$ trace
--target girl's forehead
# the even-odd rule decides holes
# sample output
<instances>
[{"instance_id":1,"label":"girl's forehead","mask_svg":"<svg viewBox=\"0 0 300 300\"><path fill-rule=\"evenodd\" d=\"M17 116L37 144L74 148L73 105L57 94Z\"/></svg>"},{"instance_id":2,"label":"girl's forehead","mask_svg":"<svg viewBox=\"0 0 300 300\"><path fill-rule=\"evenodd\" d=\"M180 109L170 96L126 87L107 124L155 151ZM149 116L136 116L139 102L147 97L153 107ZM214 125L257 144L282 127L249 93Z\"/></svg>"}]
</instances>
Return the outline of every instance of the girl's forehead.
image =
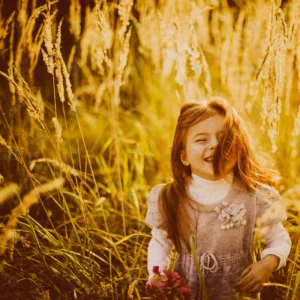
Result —
<instances>
[{"instance_id":1,"label":"girl's forehead","mask_svg":"<svg viewBox=\"0 0 300 300\"><path fill-rule=\"evenodd\" d=\"M188 136L192 136L196 134L208 134L215 133L222 130L226 118L220 115L216 115L199 122L188 129Z\"/></svg>"}]
</instances>

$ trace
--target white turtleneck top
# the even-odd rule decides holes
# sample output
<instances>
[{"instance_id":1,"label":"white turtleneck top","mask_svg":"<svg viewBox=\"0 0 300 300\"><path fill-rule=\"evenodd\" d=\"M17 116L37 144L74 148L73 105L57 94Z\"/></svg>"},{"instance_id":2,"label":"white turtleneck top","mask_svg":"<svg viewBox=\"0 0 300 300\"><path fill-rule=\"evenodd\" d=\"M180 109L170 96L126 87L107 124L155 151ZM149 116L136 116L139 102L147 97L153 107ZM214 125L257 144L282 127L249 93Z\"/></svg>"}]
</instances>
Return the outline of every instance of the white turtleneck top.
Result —
<instances>
[{"instance_id":1,"label":"white turtleneck top","mask_svg":"<svg viewBox=\"0 0 300 300\"><path fill-rule=\"evenodd\" d=\"M230 190L233 182L233 171L221 179L215 181L207 180L192 173L192 178L191 183L189 186L189 191L192 196L195 195L195 200L202 204L213 204L218 202L226 196ZM291 248L291 241L289 235L281 223L276 223L278 224L271 225L261 231L264 239L268 247L261 253L261 259L270 254L278 256L280 260L277 270L286 265L286 260ZM149 279L152 275L153 266L159 266L160 270L167 269L169 262L171 253L173 246L173 242L167 238L167 234L164 230L156 228L152 228L152 237L148 247L148 267Z\"/></svg>"}]
</instances>

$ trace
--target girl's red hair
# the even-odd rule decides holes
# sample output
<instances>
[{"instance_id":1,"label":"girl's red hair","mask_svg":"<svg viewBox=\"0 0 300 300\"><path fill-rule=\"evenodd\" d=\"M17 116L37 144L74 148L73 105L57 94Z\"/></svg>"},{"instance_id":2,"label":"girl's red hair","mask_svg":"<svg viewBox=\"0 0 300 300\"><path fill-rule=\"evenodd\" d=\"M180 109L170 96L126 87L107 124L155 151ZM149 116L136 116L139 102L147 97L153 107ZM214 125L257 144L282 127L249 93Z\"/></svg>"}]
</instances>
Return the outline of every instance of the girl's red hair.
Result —
<instances>
[{"instance_id":1,"label":"girl's red hair","mask_svg":"<svg viewBox=\"0 0 300 300\"><path fill-rule=\"evenodd\" d=\"M178 120L173 141L171 153L171 161L173 177L173 182L164 185L159 196L159 206L164 218L165 222L164 226L167 230L168 236L173 242L178 253L182 251L182 246L180 241L184 234L184 228L186 228L188 220L183 214L187 212L184 207L187 202L191 200L187 192L187 185L190 181L192 172L190 166L185 166L181 160L181 153L185 151L186 147L186 138L188 129L192 126L215 115L220 115L225 118L224 127L225 134L221 136L217 147L214 154L213 165L215 174L222 174L227 160L235 155L237 162L233 170L235 176L239 177L245 185L249 192L253 192L262 184L275 185L277 173L273 170L268 169L261 167L255 153L251 151L249 135L241 119L237 113L223 98L217 97L213 97L209 100L201 101L191 101L183 103Z\"/></svg>"}]
</instances>

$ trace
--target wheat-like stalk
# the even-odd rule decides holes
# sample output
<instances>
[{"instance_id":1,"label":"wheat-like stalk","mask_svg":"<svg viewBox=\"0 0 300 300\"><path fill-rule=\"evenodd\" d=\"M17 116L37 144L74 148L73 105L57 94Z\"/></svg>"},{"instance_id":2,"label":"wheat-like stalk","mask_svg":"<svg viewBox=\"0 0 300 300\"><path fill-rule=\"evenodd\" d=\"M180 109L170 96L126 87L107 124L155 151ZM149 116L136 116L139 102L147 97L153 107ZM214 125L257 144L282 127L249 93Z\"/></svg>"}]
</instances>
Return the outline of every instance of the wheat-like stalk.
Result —
<instances>
[{"instance_id":1,"label":"wheat-like stalk","mask_svg":"<svg viewBox=\"0 0 300 300\"><path fill-rule=\"evenodd\" d=\"M27 24L28 17L27 10L28 2L23 0L19 1L19 12L17 16L18 23L22 25L24 25L20 27L25 27L26 22Z\"/></svg>"},{"instance_id":2,"label":"wheat-like stalk","mask_svg":"<svg viewBox=\"0 0 300 300\"><path fill-rule=\"evenodd\" d=\"M72 90L72 87L70 79L70 74L68 72L67 67L63 59L61 59L62 65L62 69L63 75L65 80L66 88L67 93L69 102L68 103L70 106L73 105L74 98L74 94Z\"/></svg>"},{"instance_id":3,"label":"wheat-like stalk","mask_svg":"<svg viewBox=\"0 0 300 300\"><path fill-rule=\"evenodd\" d=\"M207 62L206 58L200 46L199 50L201 57L201 61L203 66L203 70L205 75L205 81L204 83L207 90L207 94L209 97L212 93L211 81L211 77L208 63Z\"/></svg>"},{"instance_id":4,"label":"wheat-like stalk","mask_svg":"<svg viewBox=\"0 0 300 300\"><path fill-rule=\"evenodd\" d=\"M64 84L63 80L62 67L63 61L62 56L60 51L61 39L61 32L62 20L61 20L58 27L57 36L55 46L55 73L57 80L57 85L59 97L62 103L63 102L65 101L64 90Z\"/></svg>"},{"instance_id":5,"label":"wheat-like stalk","mask_svg":"<svg viewBox=\"0 0 300 300\"><path fill-rule=\"evenodd\" d=\"M166 77L170 75L172 71L174 63L175 63L177 55L176 53L174 40L175 36L175 28L173 24L165 21L161 12L158 12L159 23L160 27L161 44L162 58L162 64L163 62L162 71L164 76Z\"/></svg>"},{"instance_id":6,"label":"wheat-like stalk","mask_svg":"<svg viewBox=\"0 0 300 300\"><path fill-rule=\"evenodd\" d=\"M9 82L13 84L16 89L16 90L25 102L27 107L28 114L32 117L37 120L43 130L46 132L46 128L44 123L43 106L42 108L43 102L38 100L37 98L32 92L30 88L19 72L16 68L14 68L14 72L17 79L20 83L21 85L17 84L13 78L9 76L5 73L1 71L0 70L0 74L6 78Z\"/></svg>"},{"instance_id":7,"label":"wheat-like stalk","mask_svg":"<svg viewBox=\"0 0 300 300\"><path fill-rule=\"evenodd\" d=\"M34 78L34 71L38 62L40 55L42 44L44 40L43 35L43 26L40 26L39 30L38 31L34 37L34 31L35 27L37 24L37 20L43 12L47 10L47 4L44 5L34 9L32 12L31 16L30 16L25 29L26 34L25 39L27 49L28 47L29 68L30 82L33 82ZM56 0L51 3L55 3L59 0Z\"/></svg>"},{"instance_id":8,"label":"wheat-like stalk","mask_svg":"<svg viewBox=\"0 0 300 300\"><path fill-rule=\"evenodd\" d=\"M299 104L298 112L296 117L294 121L293 131L292 132L289 144L290 144L291 153L291 157L294 161L296 160L298 155L299 155L299 145L300 127L300 106ZM297 171L296 166L297 165L293 164L290 172L292 176L296 177Z\"/></svg>"},{"instance_id":9,"label":"wheat-like stalk","mask_svg":"<svg viewBox=\"0 0 300 300\"><path fill-rule=\"evenodd\" d=\"M97 17L97 13L98 5L100 6L96 0L95 2L96 5L93 11L87 8L86 10L85 27L86 28L82 34L80 41L80 59L79 63L82 69L88 71L89 68L84 68L87 64L89 55L92 57L91 62L90 61L92 70L98 69L97 55L97 51L102 51L102 43L100 40L101 35L98 35L97 30L98 30ZM104 8L106 7L104 4ZM101 61L100 67L102 63Z\"/></svg>"},{"instance_id":10,"label":"wheat-like stalk","mask_svg":"<svg viewBox=\"0 0 300 300\"><path fill-rule=\"evenodd\" d=\"M44 25L43 36L46 49L46 51L45 52L42 48L42 53L44 61L47 67L47 71L51 74L54 75L54 70L55 64L54 59L55 49L52 40L52 31L51 26L52 28L52 22L50 12L48 8L47 14L44 14Z\"/></svg>"},{"instance_id":11,"label":"wheat-like stalk","mask_svg":"<svg viewBox=\"0 0 300 300\"><path fill-rule=\"evenodd\" d=\"M126 31L129 24L129 21L132 7L133 3L133 0L121 0L118 7L118 13L120 17L121 25L118 32L119 33L119 37L121 41L126 39Z\"/></svg>"},{"instance_id":12,"label":"wheat-like stalk","mask_svg":"<svg viewBox=\"0 0 300 300\"><path fill-rule=\"evenodd\" d=\"M56 141L58 145L62 143L63 142L62 133L62 128L59 123L56 117L53 117L52 120L53 123L55 128L56 137Z\"/></svg>"},{"instance_id":13,"label":"wheat-like stalk","mask_svg":"<svg viewBox=\"0 0 300 300\"><path fill-rule=\"evenodd\" d=\"M22 160L20 158L15 152L7 143L4 138L0 135L0 145L1 145L7 148L17 161L21 164L23 164Z\"/></svg>"},{"instance_id":14,"label":"wheat-like stalk","mask_svg":"<svg viewBox=\"0 0 300 300\"><path fill-rule=\"evenodd\" d=\"M67 67L64 61L60 50L61 40L61 31L62 21L60 21L60 23L58 27L57 39L56 44L56 60L60 60L62 67L62 72L65 80L66 88L67 93L69 101L69 105L72 105L72 103L74 96L72 89L72 86L70 80L70 76L68 72Z\"/></svg>"},{"instance_id":15,"label":"wheat-like stalk","mask_svg":"<svg viewBox=\"0 0 300 300\"><path fill-rule=\"evenodd\" d=\"M62 103L65 101L64 88L63 78L62 71L61 60L59 59L56 60L55 69L55 73L57 81L57 87L59 98Z\"/></svg>"},{"instance_id":16,"label":"wheat-like stalk","mask_svg":"<svg viewBox=\"0 0 300 300\"><path fill-rule=\"evenodd\" d=\"M113 43L112 44L114 34L112 29L109 23L109 13L107 4L103 4L102 8L101 2L97 0L96 2L95 13L93 15L96 19L94 23L96 24L96 30L88 34L93 35L97 35L94 37L97 42L91 45L91 50L92 54L96 61L93 63L93 67L96 68L100 75L104 76L105 64L106 64L108 75L112 70L112 65L110 60L108 56L108 50L112 47ZM98 106L96 103L96 110ZM82 40L82 45L84 42Z\"/></svg>"},{"instance_id":17,"label":"wheat-like stalk","mask_svg":"<svg viewBox=\"0 0 300 300\"><path fill-rule=\"evenodd\" d=\"M189 26L190 36L190 47L187 47L187 49L189 56L190 66L193 71L197 76L198 77L200 76L202 72L203 66L199 59L200 59L200 56L198 39L195 28L192 24L192 22Z\"/></svg>"},{"instance_id":18,"label":"wheat-like stalk","mask_svg":"<svg viewBox=\"0 0 300 300\"><path fill-rule=\"evenodd\" d=\"M4 47L4 41L7 36L8 36L9 32L9 27L14 25L13 21L15 14L15 12L13 12L6 20L2 18L0 20L0 50L2 51Z\"/></svg>"},{"instance_id":19,"label":"wheat-like stalk","mask_svg":"<svg viewBox=\"0 0 300 300\"><path fill-rule=\"evenodd\" d=\"M63 178L59 178L47 183L39 186L32 189L29 193L24 196L23 201L21 201L19 205L12 210L11 215L5 227L4 232L0 236L0 256L5 252L7 243L14 235L14 230L17 224L18 218L27 213L32 205L36 204L39 200L39 195L48 192L61 188L63 185L65 180Z\"/></svg>"},{"instance_id":20,"label":"wheat-like stalk","mask_svg":"<svg viewBox=\"0 0 300 300\"><path fill-rule=\"evenodd\" d=\"M11 183L0 189L0 204L4 203L4 202L12 196L16 194L18 194L20 189L18 185L14 183ZM4 177L1 174L2 178Z\"/></svg>"},{"instance_id":21,"label":"wheat-like stalk","mask_svg":"<svg viewBox=\"0 0 300 300\"><path fill-rule=\"evenodd\" d=\"M79 0L72 0L69 8L70 26L70 30L71 32L74 36L77 41L79 40L81 31L81 6Z\"/></svg>"},{"instance_id":22,"label":"wheat-like stalk","mask_svg":"<svg viewBox=\"0 0 300 300\"><path fill-rule=\"evenodd\" d=\"M41 159L36 159L31 161L29 168L29 170L33 170L34 166L35 168L36 163L48 163L54 166L59 168L62 172L66 174L70 174L74 176L80 176L80 172L68 165L63 162L48 158L39 158Z\"/></svg>"},{"instance_id":23,"label":"wheat-like stalk","mask_svg":"<svg viewBox=\"0 0 300 300\"><path fill-rule=\"evenodd\" d=\"M177 17L175 23L177 28L176 43L176 50L177 54L176 65L177 72L176 74L175 81L181 86L183 85L186 80L186 64L188 57L187 53L186 48L187 43L184 40L183 28L182 28L180 23L179 22L178 18Z\"/></svg>"},{"instance_id":24,"label":"wheat-like stalk","mask_svg":"<svg viewBox=\"0 0 300 300\"><path fill-rule=\"evenodd\" d=\"M70 52L67 62L67 64L66 64L68 72L72 73L71 72L72 68L72 63L74 63L74 59L76 50L76 46L74 45L73 45Z\"/></svg>"},{"instance_id":25,"label":"wheat-like stalk","mask_svg":"<svg viewBox=\"0 0 300 300\"><path fill-rule=\"evenodd\" d=\"M287 62L285 68L285 79L287 80L286 84L285 97L286 101L285 102L285 113L290 115L291 109L291 102L286 100L291 98L294 80L294 76L290 76L290 72L294 67L297 75L297 69L300 76L300 47L296 44L300 39L300 28L299 24L300 14L300 3L297 1L292 1L288 7L287 15L289 16L289 28L284 30L288 31L286 40L287 48L290 52L290 55L287 55ZM298 80L298 90L300 90L300 80Z\"/></svg>"},{"instance_id":26,"label":"wheat-like stalk","mask_svg":"<svg viewBox=\"0 0 300 300\"><path fill-rule=\"evenodd\" d=\"M58 80L58 87L60 91L59 92L62 103L64 99L63 92L64 94L63 88L62 75L62 73L65 80L66 89L69 101L69 105L72 105L73 97L74 97L68 71L62 55L60 50L61 42L61 35L62 19L59 24L55 46L55 60L57 67L56 71L56 75Z\"/></svg>"},{"instance_id":27,"label":"wheat-like stalk","mask_svg":"<svg viewBox=\"0 0 300 300\"><path fill-rule=\"evenodd\" d=\"M70 279L74 274L81 293L89 290L90 278L95 282L99 274L104 291L98 298L129 297L140 299L144 297L141 282L130 279L129 289L124 280L137 265L146 265L145 236L141 234L143 213L147 207L142 202L148 188L144 174L146 169L152 184L168 177L167 156L171 149L170 141L180 103L186 100L201 100L215 93L224 96L240 112L254 134L251 144L263 142L252 152L268 151L271 142L272 151L278 150L276 157L280 172L287 175L280 187L283 192L298 181L299 163L300 109L298 98L300 90L300 35L299 30L300 4L298 0L281 1L277 0L231 1L206 0L202 1L177 0L161 1L126 0L116 1L95 0L95 5L80 5L80 0L71 0L66 7L64 1L49 1L38 8L36 0L28 5L25 0L18 0L18 9L6 20L0 17L0 50L8 66L5 77L10 89L0 91L0 101L9 101L3 105L3 115L11 126L11 136L24 146L23 154L33 155L26 146L36 143L43 155L26 163L9 141L0 137L0 146L14 159L21 161L31 179L36 181L31 172L38 169L40 178L49 174L64 174L74 191L65 191L56 203L64 213L48 220L55 223L51 230L38 223L40 214L34 220L29 216L18 233L25 243L30 242L33 252L43 250L45 259L35 256L35 261L39 266L37 285L42 286L44 277L39 275L46 272L51 282L55 282L58 273L63 274L60 280L68 286L74 286ZM292 238L298 245L293 247L290 267L281 270L291 284L285 286L281 275L274 274L272 280L288 290L296 290L300 283L297 261L300 245L298 241L298 189L288 191L294 197L283 203L292 222L287 222ZM1 254L10 246L9 242L16 234L16 228L22 217L39 200L38 187L24 197L10 218L0 242ZM72 164L51 158L48 138L59 154L69 144ZM76 156L82 143L87 161L78 159L78 167L74 165L72 154L75 150L68 139L77 141ZM54 135L46 135L30 124L31 118L51 127ZM13 266L6 266L8 273L15 272L15 266L32 261L32 257L16 256ZM79 211L64 195L85 200L88 192L96 201L79 201ZM40 57L46 72L50 73L39 87ZM49 290L57 299L66 292L49 284ZM16 192L4 194L6 187L0 191L0 205ZM97 266L93 269L82 263L88 255L89 260ZM23 103L31 113L30 118L23 118ZM69 233L70 227L76 238L82 232L84 239L74 239ZM86 210L84 203L94 203L93 211ZM70 237L71 244L64 244L64 234ZM138 277L146 276L146 270L142 267ZM68 14L63 20L57 19L63 11ZM49 203L49 210L54 215L57 210ZM256 255L262 249L258 243L255 247ZM73 37L66 42L65 31ZM90 226L106 228L91 231ZM264 134L260 129L261 119L264 124ZM105 198L98 195L100 190L106 193ZM89 150L100 154L90 157ZM102 124L96 133L94 124ZM132 247L132 255L128 255L128 246ZM0 12L5 14L4 7L0 5ZM71 106L65 114L66 103ZM145 159L150 161L145 170ZM64 61L62 54L66 55L68 61ZM19 293L18 286L12 293ZM43 16L41 27L38 21ZM269 222L267 217L260 222ZM4 183L0 176L0 187ZM292 292L296 300L298 293ZM57 107L55 93L59 100ZM73 249L73 241L78 243ZM113 285L117 280L121 285ZM269 140L263 140L268 134ZM54 9L49 9L56 2ZM99 115L90 116L91 112Z\"/></svg>"},{"instance_id":28,"label":"wheat-like stalk","mask_svg":"<svg viewBox=\"0 0 300 300\"><path fill-rule=\"evenodd\" d=\"M271 152L276 152L277 150L278 124L281 112L281 100L283 81L283 76L286 53L286 47L285 45L287 32L285 20L280 9L276 9L272 4L271 9L272 15L269 19L271 24L267 25L270 30L270 39L267 53L257 77L257 81L263 83L264 87L262 110L263 128L267 127L267 132L271 142Z\"/></svg>"},{"instance_id":29,"label":"wheat-like stalk","mask_svg":"<svg viewBox=\"0 0 300 300\"><path fill-rule=\"evenodd\" d=\"M148 54L154 66L154 71L159 72L160 71L161 59L161 34L153 34L153 32L159 33L160 27L159 23L159 19L154 11L156 10L147 10L148 6L154 5L147 1L146 5L141 8L140 15L140 21L136 27L137 32L140 42L140 46L139 51L144 54L148 56ZM172 19L172 23L174 23L173 18ZM164 19L164 14L162 14L162 15ZM177 53L176 56L177 59Z\"/></svg>"}]
</instances>

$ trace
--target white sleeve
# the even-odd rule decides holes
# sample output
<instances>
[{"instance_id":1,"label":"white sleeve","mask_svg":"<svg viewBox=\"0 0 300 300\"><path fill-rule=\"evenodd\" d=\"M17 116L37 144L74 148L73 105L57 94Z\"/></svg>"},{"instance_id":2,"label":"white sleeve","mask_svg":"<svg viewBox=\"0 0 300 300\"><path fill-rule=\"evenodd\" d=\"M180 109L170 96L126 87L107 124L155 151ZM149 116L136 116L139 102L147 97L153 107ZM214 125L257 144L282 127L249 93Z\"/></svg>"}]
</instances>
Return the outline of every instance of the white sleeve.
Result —
<instances>
[{"instance_id":1,"label":"white sleeve","mask_svg":"<svg viewBox=\"0 0 300 300\"><path fill-rule=\"evenodd\" d=\"M281 222L265 227L264 227L261 232L264 239L267 245L266 249L262 251L261 255L261 259L270 254L276 255L280 260L279 264L276 270L276 271L282 267L286 266L286 261L291 249L291 240L289 235L283 226Z\"/></svg>"},{"instance_id":2,"label":"white sleeve","mask_svg":"<svg viewBox=\"0 0 300 300\"><path fill-rule=\"evenodd\" d=\"M168 268L168 266L173 245L173 242L169 239L167 238L167 234L164 230L154 227L152 230L152 238L149 243L148 248L148 269L149 277L150 279L153 275L152 271L154 266L159 266L159 271L161 271Z\"/></svg>"}]
</instances>

